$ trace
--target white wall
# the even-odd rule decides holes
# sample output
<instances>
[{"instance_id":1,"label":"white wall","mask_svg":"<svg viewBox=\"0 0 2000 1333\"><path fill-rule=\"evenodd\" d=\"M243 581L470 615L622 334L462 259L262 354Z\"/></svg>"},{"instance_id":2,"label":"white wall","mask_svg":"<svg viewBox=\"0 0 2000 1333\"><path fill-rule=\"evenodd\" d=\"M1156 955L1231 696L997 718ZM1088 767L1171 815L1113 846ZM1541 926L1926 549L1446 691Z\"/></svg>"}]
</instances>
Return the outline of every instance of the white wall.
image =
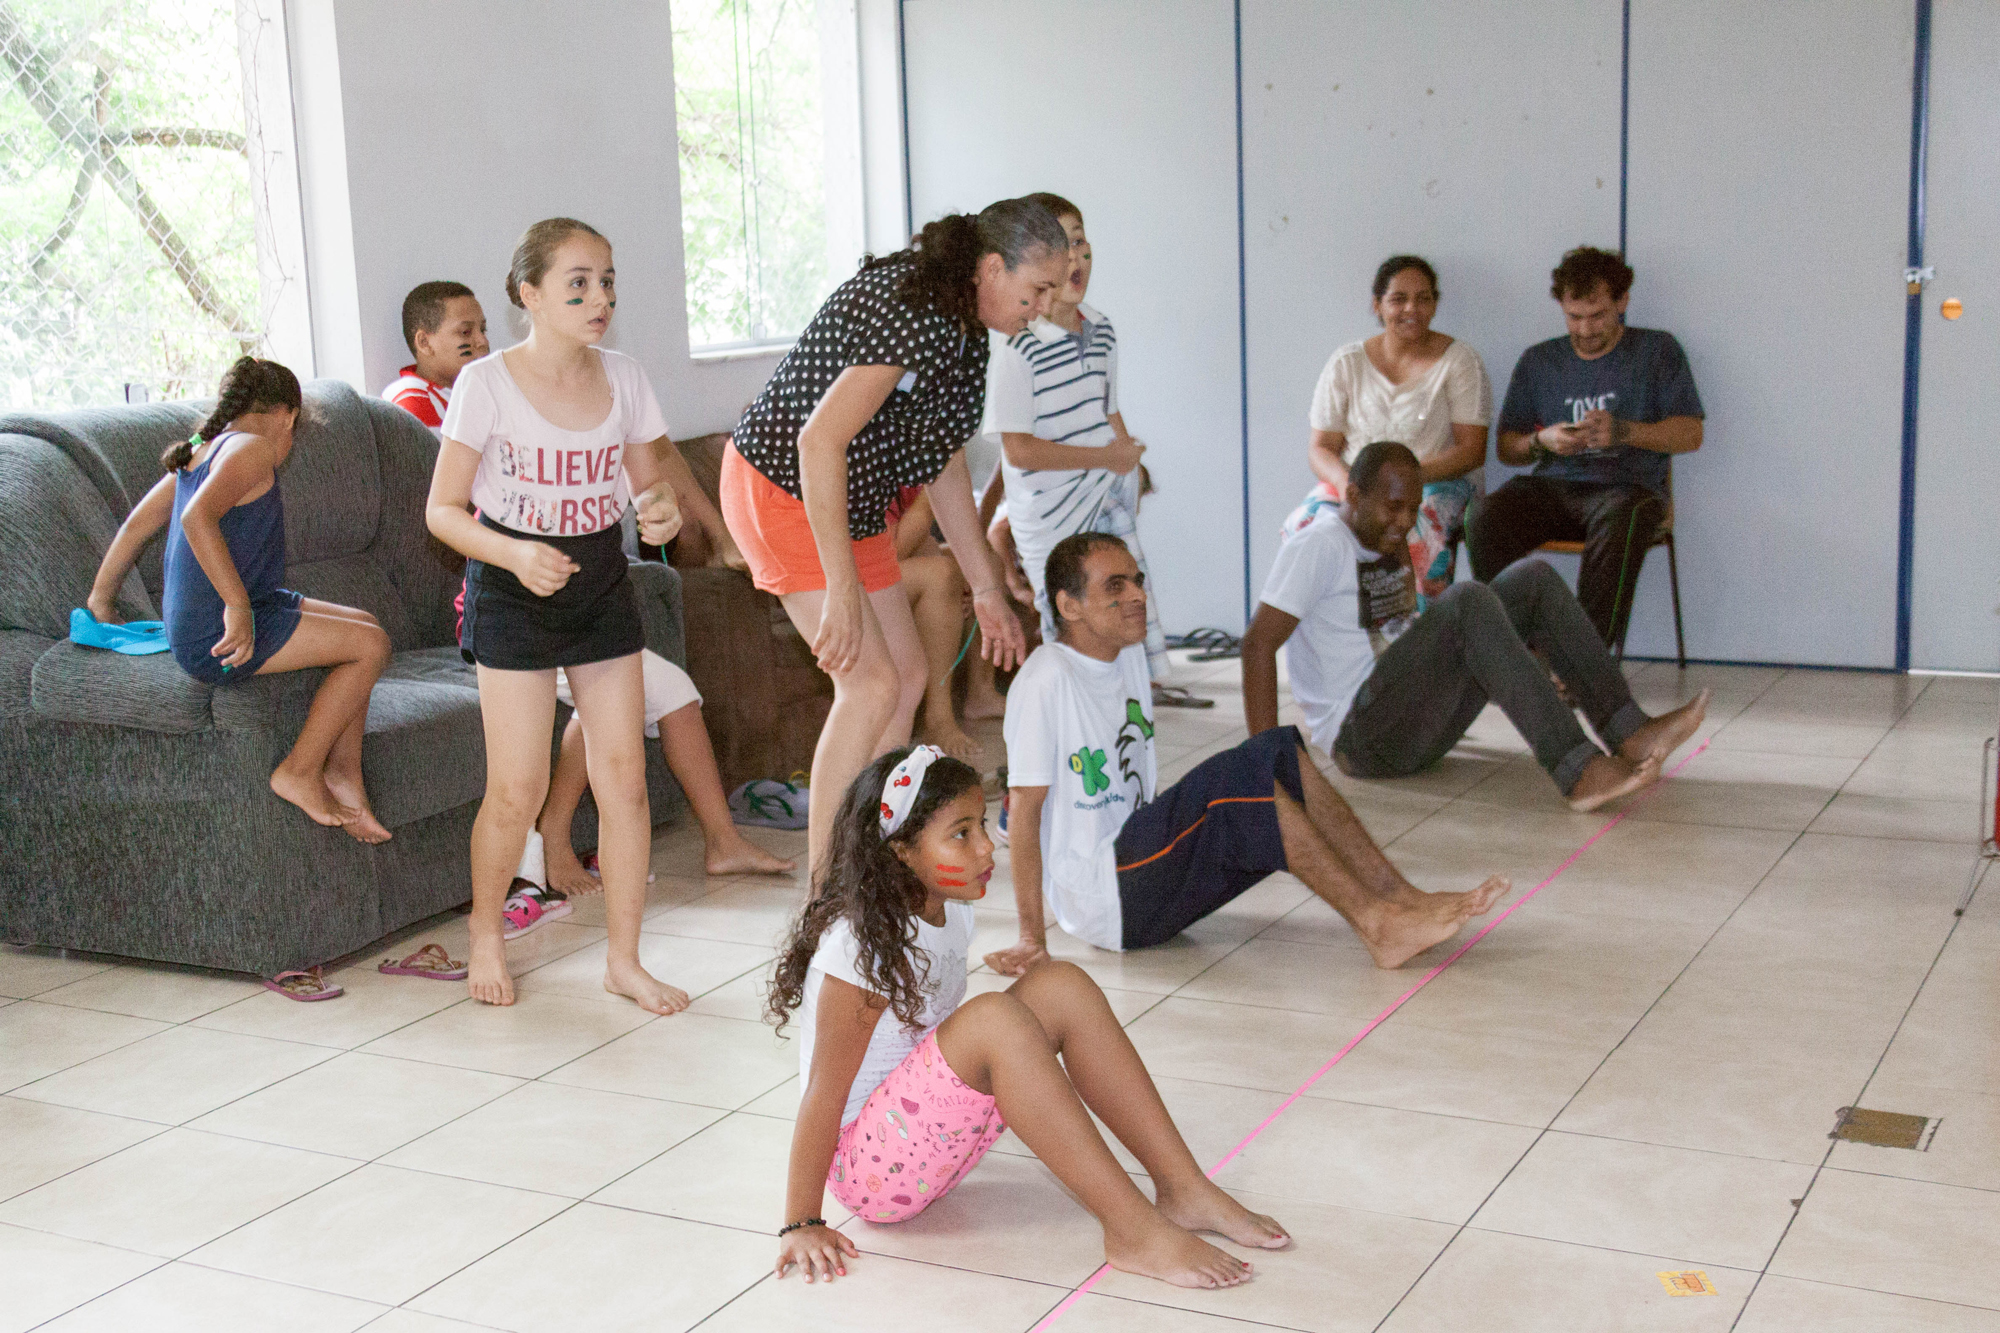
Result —
<instances>
[{"instance_id":1,"label":"white wall","mask_svg":"<svg viewBox=\"0 0 2000 1333\"><path fill-rule=\"evenodd\" d=\"M1370 308L1370 283L1378 263L1397 252L1420 253L1439 269L1443 301L1434 327L1470 344L1485 361L1499 401L1521 349L1563 331L1559 311L1548 295L1548 273L1564 250L1581 243L1617 247L1620 12L1601 0L1548 0L1534 6L1496 6L1480 0L1434 0L1419 10L1358 0L1247 0L1243 8L1252 568L1259 586L1274 557L1279 523L1309 489L1307 410L1318 373L1335 347L1379 330ZM1489 463L1489 486L1504 480L1506 470Z\"/></svg>"},{"instance_id":2,"label":"white wall","mask_svg":"<svg viewBox=\"0 0 2000 1333\"><path fill-rule=\"evenodd\" d=\"M917 224L946 212L976 210L997 199L1044 189L1063 195L1083 209L1096 257L1090 300L1114 321L1120 336L1120 401L1127 424L1150 448L1145 460L1159 490L1142 509L1141 536L1169 630L1242 623L1243 549L1232 6L1224 0L1113 0L1085 5L1049 0L1009 0L1001 22L989 0L906 0L905 15L912 204Z\"/></svg>"},{"instance_id":3,"label":"white wall","mask_svg":"<svg viewBox=\"0 0 2000 1333\"><path fill-rule=\"evenodd\" d=\"M1746 6L1730 0L1633 0L1628 256L1640 275L1629 318L1675 331L1687 349L1708 416L1703 450L1675 463L1678 538L1690 653L1705 658L1871 666L1893 665L1902 393L1905 241L1913 6L1881 0L1797 0ZM1629 650L1659 656L1673 646L1656 554L1635 613Z\"/></svg>"},{"instance_id":4,"label":"white wall","mask_svg":"<svg viewBox=\"0 0 2000 1333\"><path fill-rule=\"evenodd\" d=\"M697 362L688 345L669 11L659 0L599 0L560 19L539 0L291 0L290 12L318 370L378 391L408 359L399 324L402 296L419 281L452 277L475 288L499 347L523 333L503 292L512 246L527 225L549 215L576 215L614 242L620 289L619 314L606 344L639 358L654 383L674 436L728 429L774 368L778 354Z\"/></svg>"}]
</instances>

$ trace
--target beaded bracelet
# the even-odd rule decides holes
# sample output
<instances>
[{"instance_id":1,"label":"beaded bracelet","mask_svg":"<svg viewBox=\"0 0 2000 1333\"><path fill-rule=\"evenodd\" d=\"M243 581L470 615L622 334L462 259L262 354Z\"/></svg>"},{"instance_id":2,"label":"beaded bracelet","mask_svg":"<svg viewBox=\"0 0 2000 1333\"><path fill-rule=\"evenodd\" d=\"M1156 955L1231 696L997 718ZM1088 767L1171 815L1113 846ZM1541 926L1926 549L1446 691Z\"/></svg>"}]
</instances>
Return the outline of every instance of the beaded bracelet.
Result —
<instances>
[{"instance_id":1,"label":"beaded bracelet","mask_svg":"<svg viewBox=\"0 0 2000 1333\"><path fill-rule=\"evenodd\" d=\"M782 1238L793 1231L813 1226L823 1226L827 1225L824 1218L809 1218L787 1224L777 1232L777 1237Z\"/></svg>"}]
</instances>

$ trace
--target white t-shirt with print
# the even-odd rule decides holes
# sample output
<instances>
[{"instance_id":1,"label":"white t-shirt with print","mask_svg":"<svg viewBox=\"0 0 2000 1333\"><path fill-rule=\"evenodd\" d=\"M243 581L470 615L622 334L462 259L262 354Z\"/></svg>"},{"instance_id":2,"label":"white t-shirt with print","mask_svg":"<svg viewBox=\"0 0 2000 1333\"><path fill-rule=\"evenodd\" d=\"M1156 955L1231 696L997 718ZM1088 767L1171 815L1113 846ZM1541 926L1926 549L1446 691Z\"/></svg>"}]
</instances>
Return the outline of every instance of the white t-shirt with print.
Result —
<instances>
[{"instance_id":1,"label":"white t-shirt with print","mask_svg":"<svg viewBox=\"0 0 2000 1333\"><path fill-rule=\"evenodd\" d=\"M1047 642L1032 652L1008 691L1004 727L1010 787L1048 787L1040 827L1044 897L1049 914L1064 931L1102 949L1123 948L1115 841L1127 818L1157 794L1157 774L1151 686L1144 644L1127 647L1110 663L1091 658L1059 642Z\"/></svg>"},{"instance_id":2,"label":"white t-shirt with print","mask_svg":"<svg viewBox=\"0 0 2000 1333\"><path fill-rule=\"evenodd\" d=\"M508 370L500 351L465 365L455 382L442 430L443 436L480 451L481 459L472 490L472 501L482 514L507 528L524 533L563 536L588 535L618 523L631 496L623 464L625 445L653 441L667 434L661 409L642 367L629 355L597 348L614 400L605 420L589 430L573 431L552 425L532 406Z\"/></svg>"},{"instance_id":3,"label":"white t-shirt with print","mask_svg":"<svg viewBox=\"0 0 2000 1333\"><path fill-rule=\"evenodd\" d=\"M1300 704L1312 743L1329 753L1357 693L1372 672L1379 652L1408 626L1414 607L1414 584L1408 564L1364 548L1337 512L1328 512L1283 540L1259 600L1299 620L1286 646L1288 675L1294 699Z\"/></svg>"},{"instance_id":4,"label":"white t-shirt with print","mask_svg":"<svg viewBox=\"0 0 2000 1333\"><path fill-rule=\"evenodd\" d=\"M1477 352L1462 340L1453 340L1430 368L1400 386L1392 384L1369 360L1362 340L1338 348L1323 368L1313 394L1308 424L1315 430L1338 432L1345 437L1344 461L1351 465L1364 445L1388 439L1407 444L1421 462L1451 445L1453 424L1487 425L1493 418L1493 397L1490 379Z\"/></svg>"},{"instance_id":5,"label":"white t-shirt with print","mask_svg":"<svg viewBox=\"0 0 2000 1333\"><path fill-rule=\"evenodd\" d=\"M971 903L951 900L944 903L946 923L936 927L918 917L915 947L929 958L922 985L925 996L918 1030L907 1030L891 1009L881 1013L847 1098L840 1122L845 1125L857 1116L872 1093L922 1041L925 1035L953 1012L963 1002L976 917ZM809 1084L816 1036L817 1004L825 977L832 976L865 990L871 990L858 971L858 941L845 917L834 922L821 938L810 964L798 1016L801 1091Z\"/></svg>"}]
</instances>

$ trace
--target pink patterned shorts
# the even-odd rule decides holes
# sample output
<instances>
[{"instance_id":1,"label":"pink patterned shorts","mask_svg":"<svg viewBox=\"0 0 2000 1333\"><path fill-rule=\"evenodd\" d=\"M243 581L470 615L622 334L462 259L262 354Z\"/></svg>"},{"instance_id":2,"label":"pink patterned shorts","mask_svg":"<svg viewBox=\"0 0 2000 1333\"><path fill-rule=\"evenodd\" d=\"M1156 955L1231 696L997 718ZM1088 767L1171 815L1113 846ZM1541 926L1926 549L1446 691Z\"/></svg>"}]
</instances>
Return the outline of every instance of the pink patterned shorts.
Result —
<instances>
[{"instance_id":1,"label":"pink patterned shorts","mask_svg":"<svg viewBox=\"0 0 2000 1333\"><path fill-rule=\"evenodd\" d=\"M891 1223L907 1221L948 1192L983 1156L1006 1128L993 1097L972 1089L955 1076L939 1050L933 1030L871 1095L856 1118L843 1128L828 1176L829 1190L850 1211L870 1222Z\"/></svg>"}]
</instances>

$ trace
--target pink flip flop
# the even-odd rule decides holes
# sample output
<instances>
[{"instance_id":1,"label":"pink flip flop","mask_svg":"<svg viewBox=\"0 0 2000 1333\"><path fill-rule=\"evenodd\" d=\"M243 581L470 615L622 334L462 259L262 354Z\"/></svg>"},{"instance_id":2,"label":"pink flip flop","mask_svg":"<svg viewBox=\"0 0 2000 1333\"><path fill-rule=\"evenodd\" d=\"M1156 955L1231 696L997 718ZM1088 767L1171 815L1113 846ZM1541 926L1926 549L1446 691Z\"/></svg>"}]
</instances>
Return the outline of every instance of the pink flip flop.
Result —
<instances>
[{"instance_id":1,"label":"pink flip flop","mask_svg":"<svg viewBox=\"0 0 2000 1333\"><path fill-rule=\"evenodd\" d=\"M261 984L268 989L295 1001L310 1002L332 999L344 994L343 986L325 981L319 965L308 969L284 971L269 978L260 978Z\"/></svg>"},{"instance_id":2,"label":"pink flip flop","mask_svg":"<svg viewBox=\"0 0 2000 1333\"><path fill-rule=\"evenodd\" d=\"M409 976L446 981L460 980L466 978L469 969L465 963L450 959L444 947L436 943L430 943L402 959L384 959L378 966L378 973L394 976Z\"/></svg>"}]
</instances>

